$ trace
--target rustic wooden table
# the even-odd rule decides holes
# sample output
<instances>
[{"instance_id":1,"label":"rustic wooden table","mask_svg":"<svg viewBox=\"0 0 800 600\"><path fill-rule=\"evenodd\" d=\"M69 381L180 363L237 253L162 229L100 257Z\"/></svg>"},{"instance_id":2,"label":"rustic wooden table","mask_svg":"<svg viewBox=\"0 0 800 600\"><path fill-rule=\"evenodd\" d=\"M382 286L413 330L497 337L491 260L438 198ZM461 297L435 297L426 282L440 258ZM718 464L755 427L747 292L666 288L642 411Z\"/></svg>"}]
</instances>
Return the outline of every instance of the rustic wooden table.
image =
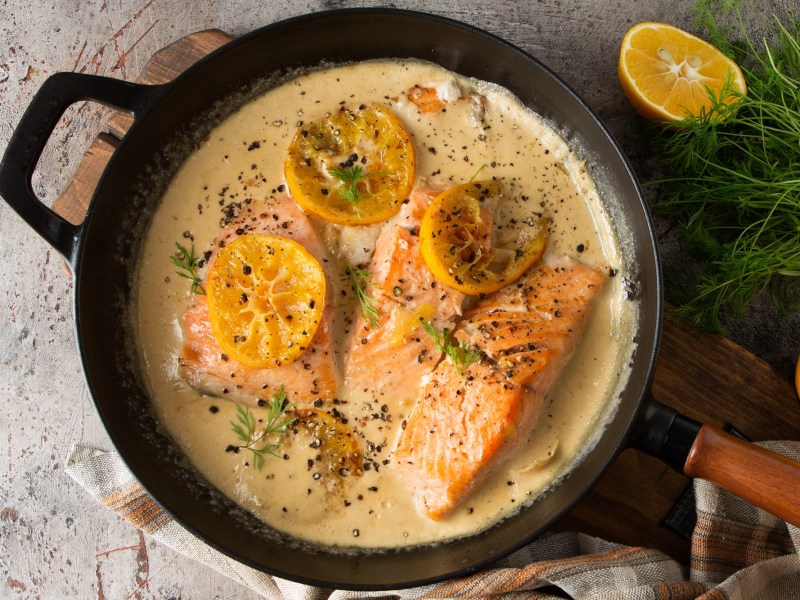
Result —
<instances>
[{"instance_id":1,"label":"rustic wooden table","mask_svg":"<svg viewBox=\"0 0 800 600\"><path fill-rule=\"evenodd\" d=\"M75 442L111 449L85 387L76 350L72 324L71 281L60 258L0 202L0 319L7 324L0 332L0 438L8 442L0 458L0 597L97 598L251 598L253 593L150 540L93 501L63 471L64 459ZM202 3L131 0L56 4L7 0L0 8L0 152L4 151L13 129L36 90L48 75L60 71L77 71L135 80L152 53L189 33L213 27L237 35L282 18L320 9L358 5L353 2L257 2L253 0ZM616 80L616 59L620 40L630 25L643 20L664 21L692 29L691 3L638 2L551 0L521 3L438 0L432 3L394 2L395 6L438 13L482 27L531 52L556 72L583 97L630 152L641 177L648 177L648 161L629 141L633 118ZM684 329L671 326L667 334L655 391L666 402L698 416L732 422L755 438L793 436L800 420L774 419L772 407L782 407L797 419L798 404L787 381L789 365L799 351L800 319L780 317L760 302L749 316L731 323L733 339L777 368L777 372L724 339L702 338L703 359L688 359L695 344ZM657 545L677 557L686 556L686 541L660 526L660 521L686 486L687 480L634 451L625 451L604 483L562 524L626 543ZM96 134L104 129L108 113L94 105L76 105L65 114L40 163L34 184L39 196L51 203L64 189ZM645 490L638 499L621 494L615 481L637 477ZM662 244L667 264L680 262L680 250L664 226ZM700 379L707 390L717 389L719 401L696 401ZM750 394L741 392L748 379L743 372L762 381ZM745 396L754 401L745 406L726 399Z\"/></svg>"}]
</instances>

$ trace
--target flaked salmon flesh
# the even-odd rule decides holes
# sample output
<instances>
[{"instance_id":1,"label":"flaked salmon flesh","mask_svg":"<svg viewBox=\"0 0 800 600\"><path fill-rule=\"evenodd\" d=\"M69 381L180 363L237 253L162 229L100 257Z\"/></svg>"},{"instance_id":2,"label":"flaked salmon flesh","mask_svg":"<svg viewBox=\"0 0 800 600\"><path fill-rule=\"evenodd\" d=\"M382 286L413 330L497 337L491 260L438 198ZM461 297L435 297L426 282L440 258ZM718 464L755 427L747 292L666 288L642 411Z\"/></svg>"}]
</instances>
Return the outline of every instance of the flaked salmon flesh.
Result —
<instances>
[{"instance_id":1,"label":"flaked salmon flesh","mask_svg":"<svg viewBox=\"0 0 800 600\"><path fill-rule=\"evenodd\" d=\"M357 314L344 362L345 384L353 389L370 390L378 394L410 389L409 383L418 381L433 370L441 356L430 336L425 333L421 323L428 321L438 328L453 329L457 318L461 315L464 294L446 286L435 278L425 263L419 248L419 228L426 209L439 190L431 188L420 188L415 191L379 235L369 267L371 282L366 291L378 312L377 326L373 326L361 313Z\"/></svg>"},{"instance_id":2,"label":"flaked salmon flesh","mask_svg":"<svg viewBox=\"0 0 800 600\"><path fill-rule=\"evenodd\" d=\"M560 266L541 265L532 269L518 282L481 301L465 313L454 334L456 339L480 350L482 358L467 369L462 378L449 359L443 359L422 383L417 402L405 423L393 453L393 470L412 494L418 512L436 520L443 518L474 491L478 485L523 442L534 427L544 401L576 345L593 302L604 284L605 274L580 263L570 262Z\"/></svg>"},{"instance_id":3,"label":"flaked salmon flesh","mask_svg":"<svg viewBox=\"0 0 800 600\"><path fill-rule=\"evenodd\" d=\"M339 385L333 350L333 309L330 302L326 302L321 322L310 344L298 359L289 364L267 369L248 367L226 355L216 340L210 325L207 301L204 296L195 296L192 304L182 317L184 339L179 361L179 374L200 392L254 405L260 399L269 398L284 386L292 403L299 408L307 408L320 399L326 402L334 398ZM327 259L323 245L306 215L293 200L284 196L261 203L243 207L239 215L224 228L215 246L226 243L243 234L254 232L287 237L301 244L325 267ZM213 254L208 259L209 263L215 259Z\"/></svg>"}]
</instances>

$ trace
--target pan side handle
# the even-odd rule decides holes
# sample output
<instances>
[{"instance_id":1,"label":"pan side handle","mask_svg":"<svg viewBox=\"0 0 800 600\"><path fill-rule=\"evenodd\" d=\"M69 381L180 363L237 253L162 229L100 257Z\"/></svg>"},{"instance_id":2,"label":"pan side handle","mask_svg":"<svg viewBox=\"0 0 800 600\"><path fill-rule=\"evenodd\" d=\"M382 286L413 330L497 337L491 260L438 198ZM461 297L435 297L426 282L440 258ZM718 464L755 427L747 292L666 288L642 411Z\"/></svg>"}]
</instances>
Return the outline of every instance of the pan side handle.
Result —
<instances>
[{"instance_id":1,"label":"pan side handle","mask_svg":"<svg viewBox=\"0 0 800 600\"><path fill-rule=\"evenodd\" d=\"M75 256L82 230L82 225L73 225L54 212L37 197L32 187L32 176L44 148L63 113L71 104L83 100L93 100L105 105L131 112L136 116L150 104L162 86L147 86L110 78L76 73L57 73L48 78L36 94L21 119L13 134L0 164L0 196L40 235L63 256L74 269Z\"/></svg>"},{"instance_id":2,"label":"pan side handle","mask_svg":"<svg viewBox=\"0 0 800 600\"><path fill-rule=\"evenodd\" d=\"M705 479L792 524L800 527L800 462L788 458L760 447L729 434L713 424L701 424L652 399L647 406L632 439L633 446L659 458L688 477Z\"/></svg>"},{"instance_id":3,"label":"pan side handle","mask_svg":"<svg viewBox=\"0 0 800 600\"><path fill-rule=\"evenodd\" d=\"M791 459L742 440L725 432L714 424L704 424L688 455L683 471L688 476L708 480L761 508L800 528L800 462Z\"/></svg>"}]
</instances>

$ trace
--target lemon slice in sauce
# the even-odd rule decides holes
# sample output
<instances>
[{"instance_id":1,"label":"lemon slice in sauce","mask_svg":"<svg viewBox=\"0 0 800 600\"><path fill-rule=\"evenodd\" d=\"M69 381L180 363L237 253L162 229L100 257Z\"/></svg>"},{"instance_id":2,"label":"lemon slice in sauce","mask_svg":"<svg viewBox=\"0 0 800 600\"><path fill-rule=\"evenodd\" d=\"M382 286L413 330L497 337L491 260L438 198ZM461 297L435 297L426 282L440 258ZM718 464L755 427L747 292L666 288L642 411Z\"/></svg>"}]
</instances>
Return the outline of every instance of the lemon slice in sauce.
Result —
<instances>
[{"instance_id":1,"label":"lemon slice in sauce","mask_svg":"<svg viewBox=\"0 0 800 600\"><path fill-rule=\"evenodd\" d=\"M415 152L410 136L398 119L388 108L380 105L363 105L354 111L343 107L330 115L300 127L289 147L284 169L291 196L308 212L334 223L350 225L371 224L382 221L396 213L412 189L415 175Z\"/></svg>"},{"instance_id":2,"label":"lemon slice in sauce","mask_svg":"<svg viewBox=\"0 0 800 600\"><path fill-rule=\"evenodd\" d=\"M420 247L423 258L434 275L448 286L471 295L490 293L496 291L517 280L526 270L543 256L547 241L547 226L550 220L543 218L538 220L538 228L522 227L514 228L504 224L500 233L489 206L493 203L504 201L503 185L497 179L465 183L449 188L434 199L424 215L420 229Z\"/></svg>"},{"instance_id":3,"label":"lemon slice in sauce","mask_svg":"<svg viewBox=\"0 0 800 600\"><path fill-rule=\"evenodd\" d=\"M326 284L323 270L318 261L299 244L287 238L251 232L235 239L222 248L214 260L208 276L207 293L211 326L215 337L225 352L244 365L259 368L271 368L291 363L308 347L318 327L324 307Z\"/></svg>"}]
</instances>

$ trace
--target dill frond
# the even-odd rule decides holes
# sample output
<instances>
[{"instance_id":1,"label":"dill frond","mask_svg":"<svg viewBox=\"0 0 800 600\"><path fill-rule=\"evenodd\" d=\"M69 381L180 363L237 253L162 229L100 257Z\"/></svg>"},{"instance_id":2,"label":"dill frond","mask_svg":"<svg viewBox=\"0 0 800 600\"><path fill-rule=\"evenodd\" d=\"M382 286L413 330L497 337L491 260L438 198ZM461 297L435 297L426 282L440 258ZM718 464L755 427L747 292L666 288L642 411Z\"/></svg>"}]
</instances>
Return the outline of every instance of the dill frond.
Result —
<instances>
[{"instance_id":1,"label":"dill frond","mask_svg":"<svg viewBox=\"0 0 800 600\"><path fill-rule=\"evenodd\" d=\"M176 274L181 277L190 280L191 284L190 289L192 293L202 295L206 294L205 290L202 285L202 279L197 270L199 267L200 258L195 255L194 244L188 249L176 241L177 252L171 256L171 261L176 268Z\"/></svg>"},{"instance_id":2,"label":"dill frond","mask_svg":"<svg viewBox=\"0 0 800 600\"><path fill-rule=\"evenodd\" d=\"M348 265L346 270L348 278L360 307L361 315L371 328L376 328L379 323L380 313L377 308L375 299L368 295L366 291L367 287L372 283L370 273L363 269L354 266Z\"/></svg>"},{"instance_id":3,"label":"dill frond","mask_svg":"<svg viewBox=\"0 0 800 600\"><path fill-rule=\"evenodd\" d=\"M480 350L469 345L465 342L458 344L453 342L454 340L447 329L443 329L441 333L434 327L432 323L426 321L422 323L424 330L433 338L435 348L444 353L449 357L463 382L465 371L473 364L479 361L481 357Z\"/></svg>"},{"instance_id":4,"label":"dill frond","mask_svg":"<svg viewBox=\"0 0 800 600\"><path fill-rule=\"evenodd\" d=\"M260 471L263 467L265 455L279 456L277 450L280 446L285 436L297 419L288 415L294 408L288 403L285 390L282 385L280 389L267 403L264 428L262 432L257 432L257 420L250 408L242 405L236 405L237 422L230 421L232 429L242 443L238 447L249 451L252 455L254 468Z\"/></svg>"},{"instance_id":5,"label":"dill frond","mask_svg":"<svg viewBox=\"0 0 800 600\"><path fill-rule=\"evenodd\" d=\"M739 63L748 85L747 95L739 94L728 81L717 96L710 92L711 109L677 123L675 129L661 131L657 136L658 149L669 177L658 181L666 191L665 199L655 205L656 212L673 218L683 227L690 252L700 263L700 273L683 295L677 314L691 318L699 328L725 332L720 316L741 313L756 294L767 291L778 309L785 311L798 310L800 294L800 21L792 14L786 23L776 17L767 35L757 43L749 37L739 1L725 0L721 9L730 12L739 30L721 26L714 13L720 2L698 0L698 22L706 27L712 42Z\"/></svg>"}]
</instances>

